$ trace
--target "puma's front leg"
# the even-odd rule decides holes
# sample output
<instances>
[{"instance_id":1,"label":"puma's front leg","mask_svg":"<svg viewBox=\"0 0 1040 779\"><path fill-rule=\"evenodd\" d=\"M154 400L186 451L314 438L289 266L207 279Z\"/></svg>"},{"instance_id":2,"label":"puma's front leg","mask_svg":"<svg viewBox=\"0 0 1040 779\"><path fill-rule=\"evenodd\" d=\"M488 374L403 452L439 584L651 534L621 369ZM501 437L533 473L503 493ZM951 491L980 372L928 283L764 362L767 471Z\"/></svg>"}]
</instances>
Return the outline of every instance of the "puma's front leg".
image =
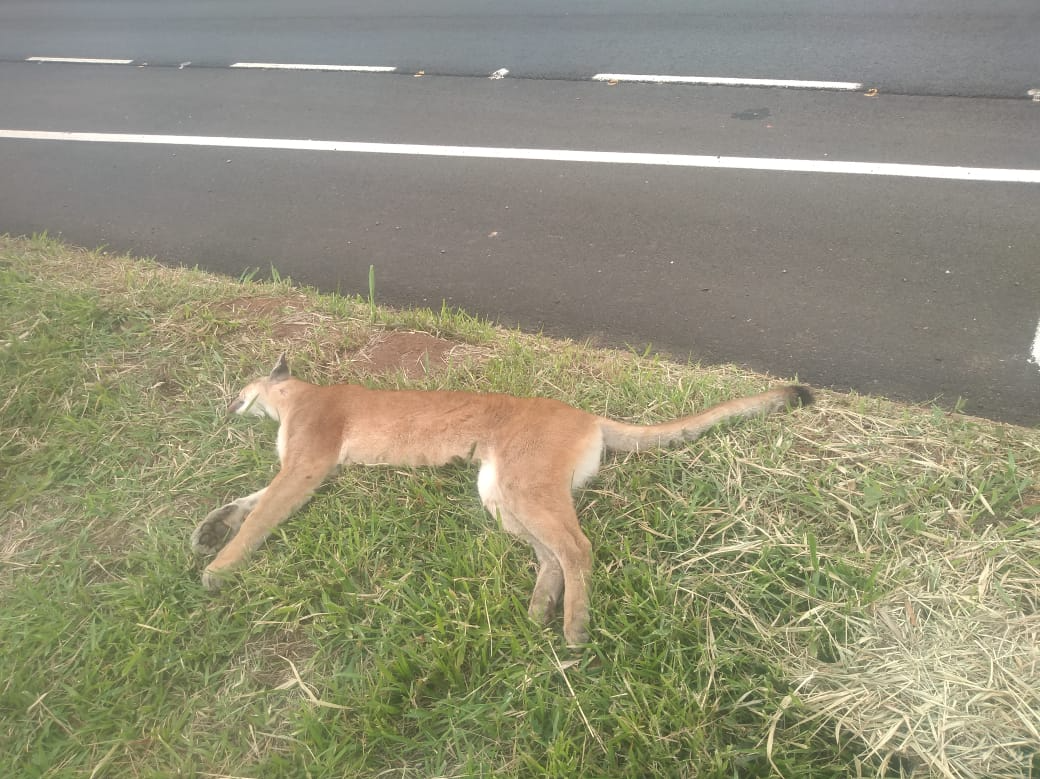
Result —
<instances>
[{"instance_id":1,"label":"puma's front leg","mask_svg":"<svg viewBox=\"0 0 1040 779\"><path fill-rule=\"evenodd\" d=\"M274 528L290 516L292 512L306 501L335 465L335 459L330 458L330 462L308 463L306 469L284 467L267 488L243 500L245 511L240 516L233 510L227 514L232 518L239 517L239 526L236 533L223 545L216 557L206 568L202 577L204 588L213 591L219 589L224 575L237 566L262 543ZM218 515L236 502L209 515Z\"/></svg>"}]
</instances>

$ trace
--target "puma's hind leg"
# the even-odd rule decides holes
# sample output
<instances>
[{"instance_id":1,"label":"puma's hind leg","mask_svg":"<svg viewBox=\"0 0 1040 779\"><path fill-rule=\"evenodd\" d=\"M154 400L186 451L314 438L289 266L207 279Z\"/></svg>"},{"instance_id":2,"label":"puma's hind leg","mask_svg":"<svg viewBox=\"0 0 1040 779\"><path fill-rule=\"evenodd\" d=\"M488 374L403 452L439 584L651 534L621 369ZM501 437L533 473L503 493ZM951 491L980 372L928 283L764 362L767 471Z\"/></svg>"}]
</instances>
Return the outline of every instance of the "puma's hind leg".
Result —
<instances>
[{"instance_id":1,"label":"puma's hind leg","mask_svg":"<svg viewBox=\"0 0 1040 779\"><path fill-rule=\"evenodd\" d=\"M531 542L539 559L540 567L529 610L531 616L537 620L547 619L563 594L563 634L569 646L579 646L587 642L588 602L588 586L591 574L592 560L591 544L580 528L568 486L554 490L550 488L532 489L533 495L503 495L503 516L512 518L516 526L504 528Z\"/></svg>"},{"instance_id":2,"label":"puma's hind leg","mask_svg":"<svg viewBox=\"0 0 1040 779\"><path fill-rule=\"evenodd\" d=\"M191 534L190 545L192 552L199 557L208 557L217 554L238 532L243 522L266 490L266 488L245 497L237 499L210 512Z\"/></svg>"},{"instance_id":3,"label":"puma's hind leg","mask_svg":"<svg viewBox=\"0 0 1040 779\"><path fill-rule=\"evenodd\" d=\"M539 563L539 568L528 611L530 618L537 623L543 625L548 624L552 619L564 593L565 583L564 573L559 561L550 549L525 533L526 539L532 545Z\"/></svg>"},{"instance_id":4,"label":"puma's hind leg","mask_svg":"<svg viewBox=\"0 0 1040 779\"><path fill-rule=\"evenodd\" d=\"M483 463L478 474L478 490L485 508L498 519L503 530L523 539L532 545L539 563L537 578L530 602L528 613L532 620L541 625L545 625L552 619L564 593L565 577L560 561L552 549L529 532L525 522L516 512L517 506L501 488L498 479L498 470L493 460Z\"/></svg>"},{"instance_id":5,"label":"puma's hind leg","mask_svg":"<svg viewBox=\"0 0 1040 779\"><path fill-rule=\"evenodd\" d=\"M591 543L578 526L577 518L572 506L568 505L573 524L566 536L559 534L556 547L550 547L559 559L563 572L565 586L563 604L563 634L568 645L576 648L588 642L589 599L588 592L592 567L592 548Z\"/></svg>"}]
</instances>

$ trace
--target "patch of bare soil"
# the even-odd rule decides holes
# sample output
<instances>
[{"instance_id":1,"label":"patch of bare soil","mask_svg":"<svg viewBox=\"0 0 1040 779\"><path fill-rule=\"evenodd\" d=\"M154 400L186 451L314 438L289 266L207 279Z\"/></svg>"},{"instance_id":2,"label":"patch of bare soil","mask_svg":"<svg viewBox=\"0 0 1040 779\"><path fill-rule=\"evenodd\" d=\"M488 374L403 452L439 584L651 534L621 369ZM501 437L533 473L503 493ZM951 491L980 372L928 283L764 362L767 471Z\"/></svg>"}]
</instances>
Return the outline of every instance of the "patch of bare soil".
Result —
<instances>
[{"instance_id":1,"label":"patch of bare soil","mask_svg":"<svg viewBox=\"0 0 1040 779\"><path fill-rule=\"evenodd\" d=\"M450 360L464 356L469 359L484 351L477 347L438 337L425 332L405 330L373 330L369 329L370 336L362 347L338 351L337 358L358 372L374 376L398 374L409 380L416 380L443 371ZM218 317L245 324L263 321L272 339L283 342L291 342L313 337L319 327L338 329L336 319L309 309L305 298L295 299L291 296L251 297L243 296L220 301L210 306L210 311ZM332 343L324 343L319 349L336 348ZM358 334L356 322L353 335Z\"/></svg>"},{"instance_id":2,"label":"patch of bare soil","mask_svg":"<svg viewBox=\"0 0 1040 779\"><path fill-rule=\"evenodd\" d=\"M247 321L268 320L271 324L271 337L281 340L290 340L306 333L321 318L296 306L294 301L287 297L241 297L218 302L211 307L213 312ZM301 304L305 307L306 301L301 299Z\"/></svg>"},{"instance_id":3,"label":"patch of bare soil","mask_svg":"<svg viewBox=\"0 0 1040 779\"><path fill-rule=\"evenodd\" d=\"M375 334L366 345L345 355L345 359L366 372L375 375L382 375L400 372L410 379L417 379L444 369L453 350L461 345L426 333L411 331L387 331Z\"/></svg>"}]
</instances>

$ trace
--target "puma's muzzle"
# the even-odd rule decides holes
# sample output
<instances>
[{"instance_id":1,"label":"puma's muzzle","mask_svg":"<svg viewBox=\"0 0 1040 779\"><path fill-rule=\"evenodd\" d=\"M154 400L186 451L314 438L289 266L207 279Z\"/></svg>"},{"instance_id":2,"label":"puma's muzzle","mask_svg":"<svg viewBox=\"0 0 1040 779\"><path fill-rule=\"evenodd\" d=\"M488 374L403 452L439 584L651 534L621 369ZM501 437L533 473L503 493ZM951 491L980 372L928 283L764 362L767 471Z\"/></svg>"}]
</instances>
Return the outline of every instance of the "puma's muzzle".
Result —
<instances>
[{"instance_id":1,"label":"puma's muzzle","mask_svg":"<svg viewBox=\"0 0 1040 779\"><path fill-rule=\"evenodd\" d=\"M241 393L236 398L228 407L227 414L233 414L246 415L251 413L262 417L265 413L262 406L258 406L255 410L253 407L258 403L259 395L255 392L250 392L248 388Z\"/></svg>"}]
</instances>

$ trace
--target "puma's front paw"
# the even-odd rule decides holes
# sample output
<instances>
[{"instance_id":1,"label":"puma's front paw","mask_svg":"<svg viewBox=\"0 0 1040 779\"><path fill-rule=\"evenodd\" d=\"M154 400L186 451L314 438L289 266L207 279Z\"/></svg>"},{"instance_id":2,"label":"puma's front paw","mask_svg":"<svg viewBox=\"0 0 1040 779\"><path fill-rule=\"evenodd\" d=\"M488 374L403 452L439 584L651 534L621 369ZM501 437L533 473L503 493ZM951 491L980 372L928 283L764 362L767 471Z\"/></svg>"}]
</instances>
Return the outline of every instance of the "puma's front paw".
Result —
<instances>
[{"instance_id":1,"label":"puma's front paw","mask_svg":"<svg viewBox=\"0 0 1040 779\"><path fill-rule=\"evenodd\" d=\"M211 570L207 568L202 575L202 583L204 588L210 592L215 592L219 591L225 582L224 578L219 572Z\"/></svg>"},{"instance_id":2,"label":"puma's front paw","mask_svg":"<svg viewBox=\"0 0 1040 779\"><path fill-rule=\"evenodd\" d=\"M249 512L241 506L235 503L229 503L211 512L198 526L192 534L190 542L193 553L202 557L215 555L235 536Z\"/></svg>"}]
</instances>

